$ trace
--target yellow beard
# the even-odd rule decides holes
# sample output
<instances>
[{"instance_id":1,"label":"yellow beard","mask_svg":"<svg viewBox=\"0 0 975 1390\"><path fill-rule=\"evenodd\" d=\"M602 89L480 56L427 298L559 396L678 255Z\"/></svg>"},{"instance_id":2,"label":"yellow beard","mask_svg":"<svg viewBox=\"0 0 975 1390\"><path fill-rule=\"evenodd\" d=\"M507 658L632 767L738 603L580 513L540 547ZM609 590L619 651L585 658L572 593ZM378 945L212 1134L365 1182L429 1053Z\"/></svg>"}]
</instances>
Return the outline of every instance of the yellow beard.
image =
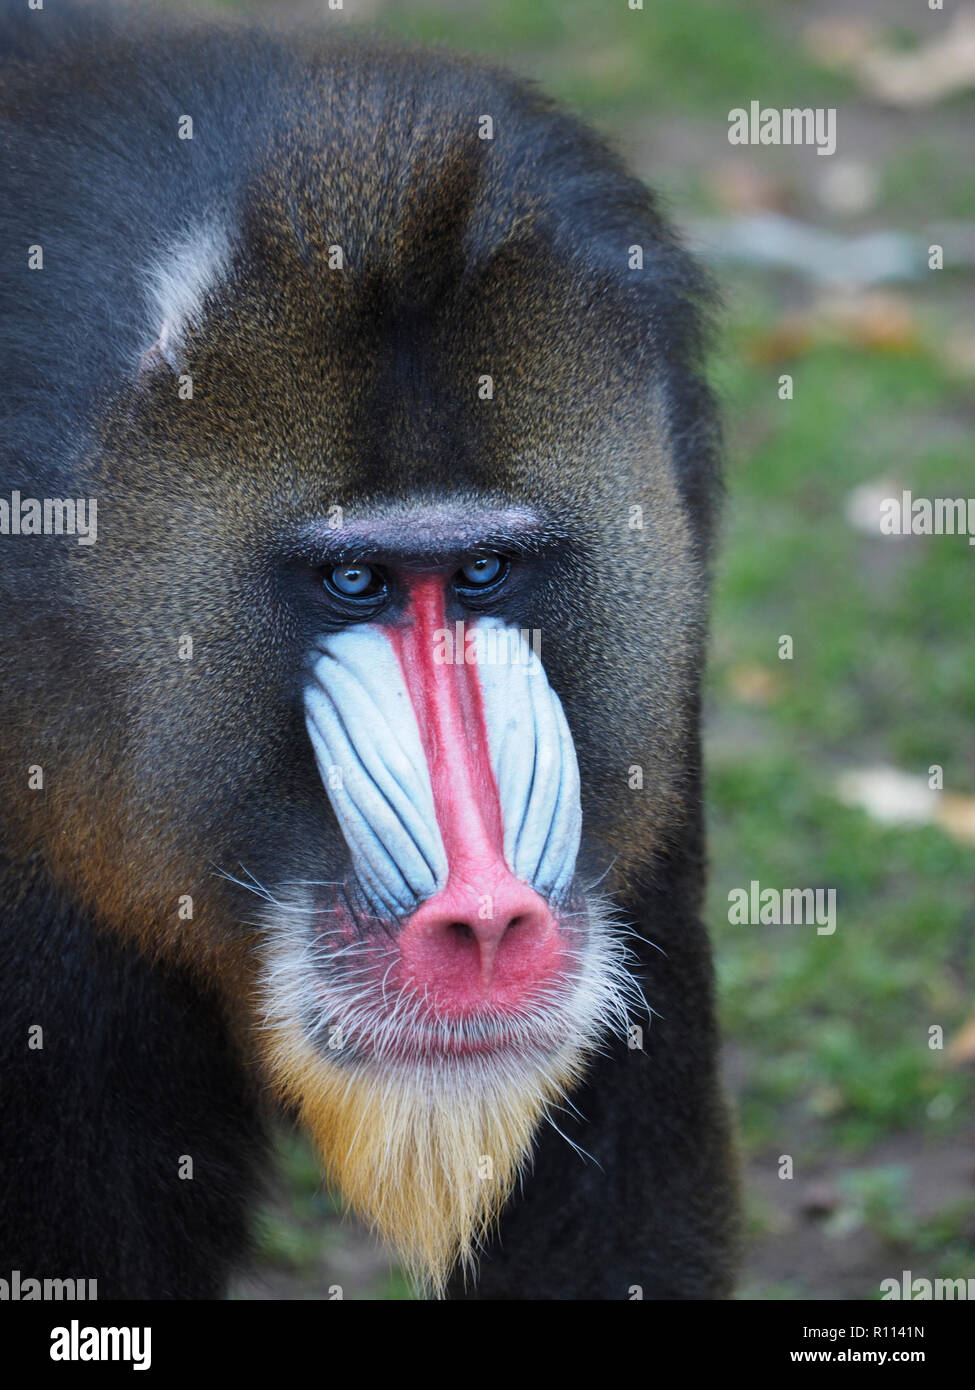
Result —
<instances>
[{"instance_id":1,"label":"yellow beard","mask_svg":"<svg viewBox=\"0 0 975 1390\"><path fill-rule=\"evenodd\" d=\"M416 1282L438 1296L457 1262L470 1270L476 1248L489 1233L532 1148L534 1136L549 1104L559 1098L581 1075L582 1051L566 1045L544 1065L496 1060L438 1069L349 1067L332 1064L309 1045L295 1028L278 1026L265 1033L266 1061L277 1092L285 1103L296 1105L320 1152L327 1174L348 1203L393 1247Z\"/></svg>"}]
</instances>

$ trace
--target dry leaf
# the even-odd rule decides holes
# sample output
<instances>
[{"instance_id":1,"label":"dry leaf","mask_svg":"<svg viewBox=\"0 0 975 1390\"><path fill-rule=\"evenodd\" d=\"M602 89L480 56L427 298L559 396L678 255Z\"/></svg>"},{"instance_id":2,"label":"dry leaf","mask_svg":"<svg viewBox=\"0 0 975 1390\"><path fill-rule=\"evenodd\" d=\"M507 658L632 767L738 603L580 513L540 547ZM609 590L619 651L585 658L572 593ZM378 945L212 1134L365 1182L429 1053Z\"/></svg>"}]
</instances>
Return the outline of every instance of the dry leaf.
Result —
<instances>
[{"instance_id":1,"label":"dry leaf","mask_svg":"<svg viewBox=\"0 0 975 1390\"><path fill-rule=\"evenodd\" d=\"M814 21L805 26L802 37L805 49L812 58L829 67L848 67L875 47L879 37L878 27L869 20L835 16Z\"/></svg>"},{"instance_id":2,"label":"dry leaf","mask_svg":"<svg viewBox=\"0 0 975 1390\"><path fill-rule=\"evenodd\" d=\"M975 88L975 16L963 10L945 33L922 45L915 52L903 53L881 48L862 54L854 61L854 68L869 93L891 105L908 108L930 105L955 92Z\"/></svg>"},{"instance_id":3,"label":"dry leaf","mask_svg":"<svg viewBox=\"0 0 975 1390\"><path fill-rule=\"evenodd\" d=\"M854 770L843 774L837 779L836 788L839 798L846 804L861 807L875 820L888 824L937 824L956 840L964 845L975 845L975 797L931 789L924 777L904 773L887 765L871 768Z\"/></svg>"},{"instance_id":4,"label":"dry leaf","mask_svg":"<svg viewBox=\"0 0 975 1390\"><path fill-rule=\"evenodd\" d=\"M958 1065L975 1061L975 1017L971 1017L962 1027L952 1040L946 1049L945 1054L948 1061L954 1065Z\"/></svg>"},{"instance_id":5,"label":"dry leaf","mask_svg":"<svg viewBox=\"0 0 975 1390\"><path fill-rule=\"evenodd\" d=\"M934 821L939 793L929 788L926 779L885 766L855 770L842 774L837 781L837 790L840 798L845 804L861 807L875 820L888 824L924 824Z\"/></svg>"},{"instance_id":6,"label":"dry leaf","mask_svg":"<svg viewBox=\"0 0 975 1390\"><path fill-rule=\"evenodd\" d=\"M885 500L893 497L900 498L904 485L887 478L873 480L854 489L848 494L844 502L844 515L847 522L856 530L875 536L880 535L881 507Z\"/></svg>"},{"instance_id":7,"label":"dry leaf","mask_svg":"<svg viewBox=\"0 0 975 1390\"><path fill-rule=\"evenodd\" d=\"M730 668L727 679L729 688L735 697L745 703L764 705L770 703L781 693L784 683L779 673L755 663L738 663Z\"/></svg>"},{"instance_id":8,"label":"dry leaf","mask_svg":"<svg viewBox=\"0 0 975 1390\"><path fill-rule=\"evenodd\" d=\"M726 160L709 170L706 176L706 186L716 204L724 211L736 214L746 213L759 209L785 211L789 204L789 192L784 184L770 175L767 171L743 160Z\"/></svg>"},{"instance_id":9,"label":"dry leaf","mask_svg":"<svg viewBox=\"0 0 975 1390\"><path fill-rule=\"evenodd\" d=\"M909 300L888 291L873 290L858 294L823 293L808 310L787 312L772 328L753 336L745 346L748 359L762 366L777 363L823 345L847 345L866 351L888 354L910 353L921 349L921 336Z\"/></svg>"},{"instance_id":10,"label":"dry leaf","mask_svg":"<svg viewBox=\"0 0 975 1390\"><path fill-rule=\"evenodd\" d=\"M829 160L825 171L820 175L817 190L820 202L830 211L848 215L861 214L876 205L880 188L880 180L876 170L861 161L847 160Z\"/></svg>"},{"instance_id":11,"label":"dry leaf","mask_svg":"<svg viewBox=\"0 0 975 1390\"><path fill-rule=\"evenodd\" d=\"M940 808L936 819L953 837L963 843L975 844L975 798L944 792L940 794Z\"/></svg>"}]
</instances>

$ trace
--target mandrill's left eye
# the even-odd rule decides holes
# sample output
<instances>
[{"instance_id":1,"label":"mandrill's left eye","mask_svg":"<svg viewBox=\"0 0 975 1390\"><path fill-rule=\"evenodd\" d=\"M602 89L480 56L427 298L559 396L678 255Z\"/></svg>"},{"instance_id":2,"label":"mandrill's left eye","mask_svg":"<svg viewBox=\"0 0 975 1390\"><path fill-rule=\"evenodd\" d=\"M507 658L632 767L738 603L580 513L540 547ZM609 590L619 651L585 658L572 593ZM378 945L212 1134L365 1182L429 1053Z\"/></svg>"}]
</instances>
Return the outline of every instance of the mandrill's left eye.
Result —
<instances>
[{"instance_id":1,"label":"mandrill's left eye","mask_svg":"<svg viewBox=\"0 0 975 1390\"><path fill-rule=\"evenodd\" d=\"M455 587L462 596L482 594L497 587L507 575L509 563L505 558L496 554L472 557L457 574L454 581Z\"/></svg>"},{"instance_id":2,"label":"mandrill's left eye","mask_svg":"<svg viewBox=\"0 0 975 1390\"><path fill-rule=\"evenodd\" d=\"M347 600L374 600L384 595L387 587L381 573L366 565L335 566L326 576L325 581L326 588L336 595Z\"/></svg>"}]
</instances>

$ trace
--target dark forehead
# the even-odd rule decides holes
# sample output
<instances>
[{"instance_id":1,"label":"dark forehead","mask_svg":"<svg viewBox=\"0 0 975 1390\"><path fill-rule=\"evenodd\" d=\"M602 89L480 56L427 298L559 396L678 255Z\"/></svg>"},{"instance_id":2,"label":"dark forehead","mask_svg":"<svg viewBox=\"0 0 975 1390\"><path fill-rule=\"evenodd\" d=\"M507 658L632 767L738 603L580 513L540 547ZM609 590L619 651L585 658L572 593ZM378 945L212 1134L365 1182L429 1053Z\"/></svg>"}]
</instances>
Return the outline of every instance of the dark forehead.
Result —
<instances>
[{"instance_id":1,"label":"dark forehead","mask_svg":"<svg viewBox=\"0 0 975 1390\"><path fill-rule=\"evenodd\" d=\"M279 438L303 427L296 454L313 459L315 434L329 436L331 465L343 489L370 490L404 476L420 487L453 481L511 483L510 466L528 434L535 452L563 448L571 421L591 421L597 401L620 396L641 372L648 400L655 329L626 263L631 238L646 243L653 232L636 202L617 226L606 226L592 210L598 191L629 195L632 185L585 135L570 152L563 120L509 85L484 78L465 86L452 65L434 65L427 75L399 59L394 67L343 68L341 119L325 82L303 115L272 130L232 213L229 237L235 249L226 295L217 294L196 338L202 372L251 402L251 425Z\"/></svg>"},{"instance_id":2,"label":"dark forehead","mask_svg":"<svg viewBox=\"0 0 975 1390\"><path fill-rule=\"evenodd\" d=\"M144 159L155 178L176 182L185 207L183 242L217 224L229 250L185 336L186 359L196 384L193 411L173 412L168 382L140 383L140 416L168 459L214 474L224 461L249 460L247 487L295 494L296 512L315 513L334 500L474 491L525 500L574 490L608 428L672 434L656 451L679 469L679 443L708 412L697 378L700 280L660 219L647 190L626 174L600 140L522 83L464 60L368 45L301 48L272 42L259 52L243 46L181 53L185 107L197 112L196 132L178 179L171 165L173 140L147 145ZM695 457L707 460L711 444L698 432ZM146 327L143 351L159 332L158 318Z\"/></svg>"}]
</instances>

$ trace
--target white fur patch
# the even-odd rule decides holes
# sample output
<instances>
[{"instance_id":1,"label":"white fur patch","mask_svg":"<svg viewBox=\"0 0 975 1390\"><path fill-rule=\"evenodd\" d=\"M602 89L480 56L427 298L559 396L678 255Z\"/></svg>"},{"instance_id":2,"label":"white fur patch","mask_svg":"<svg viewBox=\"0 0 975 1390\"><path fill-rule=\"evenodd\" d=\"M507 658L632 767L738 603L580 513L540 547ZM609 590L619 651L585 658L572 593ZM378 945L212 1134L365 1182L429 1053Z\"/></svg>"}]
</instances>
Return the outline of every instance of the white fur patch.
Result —
<instances>
[{"instance_id":1,"label":"white fur patch","mask_svg":"<svg viewBox=\"0 0 975 1390\"><path fill-rule=\"evenodd\" d=\"M231 253L231 241L224 227L215 222L200 226L185 233L171 243L147 268L147 285L151 309L157 332L153 346L175 370L179 347L188 328L200 321L207 296L215 290L227 274Z\"/></svg>"}]
</instances>

